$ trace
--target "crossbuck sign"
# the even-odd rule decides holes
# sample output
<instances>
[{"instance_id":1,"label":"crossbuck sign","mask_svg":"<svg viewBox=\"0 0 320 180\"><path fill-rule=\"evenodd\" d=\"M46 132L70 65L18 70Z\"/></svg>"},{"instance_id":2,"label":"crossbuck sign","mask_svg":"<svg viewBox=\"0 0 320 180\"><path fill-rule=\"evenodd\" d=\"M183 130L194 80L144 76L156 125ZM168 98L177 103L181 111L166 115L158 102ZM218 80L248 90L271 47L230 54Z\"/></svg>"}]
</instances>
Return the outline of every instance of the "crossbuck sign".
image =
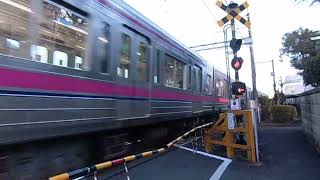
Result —
<instances>
[{"instance_id":1,"label":"crossbuck sign","mask_svg":"<svg viewBox=\"0 0 320 180\"><path fill-rule=\"evenodd\" d=\"M233 19L236 19L247 27L249 28L251 25L250 21L249 21L245 19L239 15L242 11L248 7L249 7L249 5L247 1L243 3L243 4L239 6L235 3L231 3L227 6L220 1L218 0L216 3L216 5L229 14L227 15L223 18L217 22L220 27L221 27L227 23L229 21Z\"/></svg>"}]
</instances>

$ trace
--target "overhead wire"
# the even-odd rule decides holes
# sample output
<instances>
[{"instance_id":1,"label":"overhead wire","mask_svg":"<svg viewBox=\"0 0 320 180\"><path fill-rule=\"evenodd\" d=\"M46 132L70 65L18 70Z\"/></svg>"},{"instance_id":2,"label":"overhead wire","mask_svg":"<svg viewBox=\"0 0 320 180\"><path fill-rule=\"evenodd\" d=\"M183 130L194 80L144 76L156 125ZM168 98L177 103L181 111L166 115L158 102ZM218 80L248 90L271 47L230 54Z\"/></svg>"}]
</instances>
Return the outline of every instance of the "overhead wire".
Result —
<instances>
[{"instance_id":1,"label":"overhead wire","mask_svg":"<svg viewBox=\"0 0 320 180\"><path fill-rule=\"evenodd\" d=\"M211 15L215 20L216 22L217 20L217 19L215 15L214 16L214 12L213 14L211 10L205 1L203 0L201 0L203 4Z\"/></svg>"}]
</instances>

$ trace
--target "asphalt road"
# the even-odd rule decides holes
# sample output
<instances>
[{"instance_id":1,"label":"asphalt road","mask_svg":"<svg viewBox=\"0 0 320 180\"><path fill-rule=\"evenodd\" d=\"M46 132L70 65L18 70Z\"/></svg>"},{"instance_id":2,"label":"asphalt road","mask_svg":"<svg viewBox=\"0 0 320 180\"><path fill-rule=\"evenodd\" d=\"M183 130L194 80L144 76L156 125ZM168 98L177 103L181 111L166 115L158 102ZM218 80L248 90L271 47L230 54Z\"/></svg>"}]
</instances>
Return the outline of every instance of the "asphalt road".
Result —
<instances>
[{"instance_id":1,"label":"asphalt road","mask_svg":"<svg viewBox=\"0 0 320 180\"><path fill-rule=\"evenodd\" d=\"M231 180L235 179L252 180L320 180L320 155L311 144L309 144L304 136L300 127L261 127L259 135L262 165L257 167L248 165L246 162L234 161L231 164L225 172L221 179L222 180Z\"/></svg>"},{"instance_id":2,"label":"asphalt road","mask_svg":"<svg viewBox=\"0 0 320 180\"><path fill-rule=\"evenodd\" d=\"M214 173L218 167L223 161L213 158L208 157L200 154L195 153L182 149L176 149L169 152L164 155L159 156L141 164L136 166L134 165L128 164L128 174L131 180L176 180L180 179L187 180L208 180ZM127 173L123 172L119 173L114 172L107 175L102 179L115 180L127 180ZM122 166L122 170L125 168Z\"/></svg>"},{"instance_id":3,"label":"asphalt road","mask_svg":"<svg viewBox=\"0 0 320 180\"><path fill-rule=\"evenodd\" d=\"M259 140L262 162L260 166L249 165L246 161L234 160L221 171L220 167L224 161L182 149L177 149L160 156L139 162L132 163L128 164L130 180L209 180L218 179L212 176L219 171L222 175L220 180L232 180L236 179L243 180L320 180L320 155L316 151L312 145L307 142L300 127L262 127L259 132ZM98 179L117 180L127 180L126 174L123 167L119 167L110 171L104 173L103 178Z\"/></svg>"}]
</instances>

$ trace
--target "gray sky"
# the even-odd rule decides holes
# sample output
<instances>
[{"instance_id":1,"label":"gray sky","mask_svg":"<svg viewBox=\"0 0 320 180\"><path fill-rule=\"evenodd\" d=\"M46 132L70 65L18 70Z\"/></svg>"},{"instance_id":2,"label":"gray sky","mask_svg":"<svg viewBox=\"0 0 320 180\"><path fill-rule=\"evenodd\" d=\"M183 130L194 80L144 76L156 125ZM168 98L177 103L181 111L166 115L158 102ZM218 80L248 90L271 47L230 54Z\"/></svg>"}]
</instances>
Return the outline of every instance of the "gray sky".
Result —
<instances>
[{"instance_id":1,"label":"gray sky","mask_svg":"<svg viewBox=\"0 0 320 180\"><path fill-rule=\"evenodd\" d=\"M320 30L320 4L309 8L309 3L297 3L292 0L278 0L258 1L248 0L250 17L252 22L252 26L254 47L254 53L256 62L270 61L271 59L275 59L275 70L277 82L279 82L281 76L296 74L296 70L290 66L288 58L284 57L284 63L279 62L279 50L282 45L281 43L283 34L298 29L299 27L308 28L315 30ZM129 4L187 46L191 46L200 44L223 41L223 34L222 29L215 23L226 15L222 10L215 5L216 0L128 0L124 0ZM273 83L271 74L272 68L271 63L266 63L262 64L256 63L257 73L257 86L258 90L268 94L269 96L273 96ZM226 71L224 49L218 50L202 51L198 53L216 67L224 72ZM246 82L247 85L251 86L251 69L248 46L243 45L240 51L238 52L238 56L243 57L244 61L243 67L240 71L240 80ZM248 33L246 27L237 22L237 37L247 37ZM235 0L240 5L245 0ZM247 10L240 14L245 17Z\"/></svg>"}]
</instances>

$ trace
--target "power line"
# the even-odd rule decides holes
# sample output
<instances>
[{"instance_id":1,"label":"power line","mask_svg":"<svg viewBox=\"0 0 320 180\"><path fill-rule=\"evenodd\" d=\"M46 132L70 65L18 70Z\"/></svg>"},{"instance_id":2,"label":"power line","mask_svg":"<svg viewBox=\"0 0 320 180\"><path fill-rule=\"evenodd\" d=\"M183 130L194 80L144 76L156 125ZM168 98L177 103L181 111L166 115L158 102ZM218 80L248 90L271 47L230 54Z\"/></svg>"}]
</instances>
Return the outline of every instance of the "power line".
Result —
<instances>
[{"instance_id":1,"label":"power line","mask_svg":"<svg viewBox=\"0 0 320 180\"><path fill-rule=\"evenodd\" d=\"M201 0L204 6L206 7L208 11L215 20L217 20L215 16L212 12L208 5L207 4L204 0Z\"/></svg>"},{"instance_id":2,"label":"power line","mask_svg":"<svg viewBox=\"0 0 320 180\"><path fill-rule=\"evenodd\" d=\"M204 44L193 46L189 47L192 48L196 48L200 47L213 45L225 43L226 42L222 41L220 42L216 42L212 43Z\"/></svg>"},{"instance_id":3,"label":"power line","mask_svg":"<svg viewBox=\"0 0 320 180\"><path fill-rule=\"evenodd\" d=\"M221 42L216 42L212 43L202 44L188 47L191 48L196 48L206 46L214 45L221 44L230 43L230 41L224 42L226 41L219 41ZM250 38L248 37L244 37L246 38L240 38L244 41L250 40ZM250 43L252 42L244 42L244 44Z\"/></svg>"},{"instance_id":4,"label":"power line","mask_svg":"<svg viewBox=\"0 0 320 180\"><path fill-rule=\"evenodd\" d=\"M213 47L200 49L194 50L195 52L202 51L211 50L225 48L224 44L223 46ZM252 43L250 42L245 42L247 43L243 43L243 45L249 45ZM226 47L231 47L229 45Z\"/></svg>"}]
</instances>

